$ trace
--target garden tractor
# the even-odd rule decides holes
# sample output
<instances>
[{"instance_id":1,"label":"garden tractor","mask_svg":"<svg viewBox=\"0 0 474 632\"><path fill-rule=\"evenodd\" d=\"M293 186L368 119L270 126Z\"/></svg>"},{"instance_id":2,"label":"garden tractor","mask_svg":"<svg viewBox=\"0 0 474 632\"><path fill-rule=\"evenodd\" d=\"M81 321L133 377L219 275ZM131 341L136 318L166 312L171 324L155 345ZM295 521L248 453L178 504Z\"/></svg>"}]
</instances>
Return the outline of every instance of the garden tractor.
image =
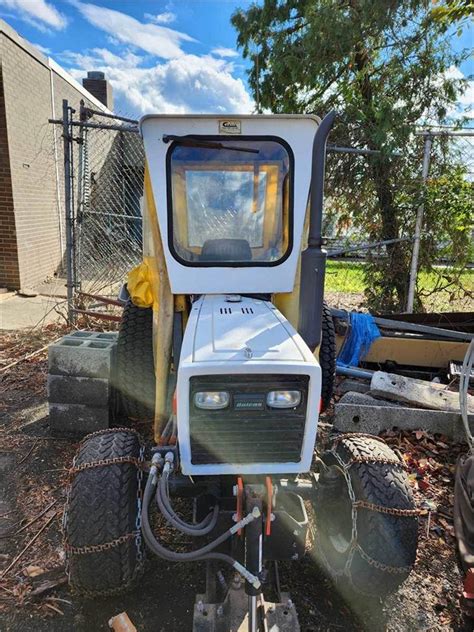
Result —
<instances>
[{"instance_id":1,"label":"garden tractor","mask_svg":"<svg viewBox=\"0 0 474 632\"><path fill-rule=\"evenodd\" d=\"M281 592L278 577L278 561L298 561L306 554L323 567L343 594L380 598L395 590L410 572L416 557L418 521L403 462L380 438L360 434L330 435L325 451L315 452L318 416L330 403L335 375L335 334L330 312L324 302L325 253L322 232L323 189L327 138L335 117L332 112L322 119L300 115L262 115L221 117L213 115L148 115L139 122L146 154L143 209L143 261L129 275L121 294L124 307L118 338L115 373L119 404L117 426L85 437L74 460L64 522L68 577L74 591L89 597L115 594L138 583L144 570L145 551L169 562L206 562L206 589L196 597L192 624L195 631L300 630L297 614L289 593ZM180 546L169 536L170 528L179 535ZM190 544L183 549L183 533Z\"/></svg>"}]
</instances>

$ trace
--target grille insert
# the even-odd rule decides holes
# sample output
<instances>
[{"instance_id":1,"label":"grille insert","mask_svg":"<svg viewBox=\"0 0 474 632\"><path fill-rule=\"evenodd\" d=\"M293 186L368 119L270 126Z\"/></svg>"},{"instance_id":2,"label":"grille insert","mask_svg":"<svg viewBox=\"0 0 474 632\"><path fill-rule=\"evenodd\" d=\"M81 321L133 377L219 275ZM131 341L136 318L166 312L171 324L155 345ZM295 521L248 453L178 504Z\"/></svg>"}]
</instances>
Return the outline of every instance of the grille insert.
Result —
<instances>
[{"instance_id":1,"label":"grille insert","mask_svg":"<svg viewBox=\"0 0 474 632\"><path fill-rule=\"evenodd\" d=\"M211 464L230 463L234 464L300 462L304 434L309 376L300 375L262 375L197 376L190 379L190 428L191 460L193 464ZM301 403L294 409L283 409L277 410L269 408L265 404L261 410L248 410L234 407L234 401L239 401L237 396L248 395L260 395L264 401L269 390L301 390L302 394ZM204 411L196 408L193 403L195 392L207 390L227 390L231 396L230 408L214 411Z\"/></svg>"}]
</instances>

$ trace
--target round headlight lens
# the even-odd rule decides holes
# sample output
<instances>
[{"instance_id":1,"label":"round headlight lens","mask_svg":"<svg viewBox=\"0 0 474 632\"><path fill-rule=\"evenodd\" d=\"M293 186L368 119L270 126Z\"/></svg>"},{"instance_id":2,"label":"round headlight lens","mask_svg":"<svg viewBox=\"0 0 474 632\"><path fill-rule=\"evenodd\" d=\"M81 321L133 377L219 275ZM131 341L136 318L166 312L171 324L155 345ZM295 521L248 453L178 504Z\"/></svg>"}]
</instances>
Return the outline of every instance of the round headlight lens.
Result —
<instances>
[{"instance_id":1,"label":"round headlight lens","mask_svg":"<svg viewBox=\"0 0 474 632\"><path fill-rule=\"evenodd\" d=\"M194 396L194 403L197 408L207 410L211 410L224 409L229 405L230 399L229 393L224 391L207 391L203 392L197 392Z\"/></svg>"},{"instance_id":2,"label":"round headlight lens","mask_svg":"<svg viewBox=\"0 0 474 632\"><path fill-rule=\"evenodd\" d=\"M296 390L279 390L275 391L272 391L267 394L267 405L272 408L295 408L300 404L301 400L301 392Z\"/></svg>"}]
</instances>

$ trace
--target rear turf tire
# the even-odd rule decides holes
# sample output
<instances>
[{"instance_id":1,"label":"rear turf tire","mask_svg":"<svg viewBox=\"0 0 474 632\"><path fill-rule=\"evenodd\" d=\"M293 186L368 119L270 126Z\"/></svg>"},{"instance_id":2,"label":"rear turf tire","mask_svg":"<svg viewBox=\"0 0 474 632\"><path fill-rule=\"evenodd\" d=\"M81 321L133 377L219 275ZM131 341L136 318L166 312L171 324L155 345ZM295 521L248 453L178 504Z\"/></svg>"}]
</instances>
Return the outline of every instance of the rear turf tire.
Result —
<instances>
[{"instance_id":1,"label":"rear turf tire","mask_svg":"<svg viewBox=\"0 0 474 632\"><path fill-rule=\"evenodd\" d=\"M319 360L322 372L321 403L321 412L327 409L331 401L333 395L336 369L336 341L334 324L329 306L323 301L322 322L322 328L321 343L319 351Z\"/></svg>"},{"instance_id":2,"label":"rear turf tire","mask_svg":"<svg viewBox=\"0 0 474 632\"><path fill-rule=\"evenodd\" d=\"M366 595L383 597L395 591L408 576L415 562L418 537L418 520L416 515L393 515L361 507L357 509L357 543L360 549L356 548L350 561L353 518L348 484L342 473L338 460L331 452L327 452L321 457L330 470L321 474L321 484L318 489L316 511L316 554L327 569L332 579L341 585L343 591L360 593ZM408 479L400 461L391 448L377 438L349 436L335 444L332 451L345 463L353 462L348 471L356 501L363 501L384 508L414 511L415 507ZM374 462L383 460L387 463Z\"/></svg>"},{"instance_id":3,"label":"rear turf tire","mask_svg":"<svg viewBox=\"0 0 474 632\"><path fill-rule=\"evenodd\" d=\"M146 421L154 419L155 397L155 380L153 346L153 312L151 308L139 308L129 300L124 308L120 325L117 346L117 382L120 418L124 416L130 420Z\"/></svg>"},{"instance_id":4,"label":"rear turf tire","mask_svg":"<svg viewBox=\"0 0 474 632\"><path fill-rule=\"evenodd\" d=\"M82 443L74 461L73 475L64 516L64 535L69 582L74 592L89 597L107 596L121 593L134 585L142 570L144 553L140 534L137 530L137 519L140 509L141 488L138 466L132 462L106 464L74 472L79 466L117 458L142 460L140 438L134 431L121 429L103 432L86 437ZM105 550L98 551L93 548L104 544L108 545ZM86 552L83 547L93 547L92 551Z\"/></svg>"}]
</instances>

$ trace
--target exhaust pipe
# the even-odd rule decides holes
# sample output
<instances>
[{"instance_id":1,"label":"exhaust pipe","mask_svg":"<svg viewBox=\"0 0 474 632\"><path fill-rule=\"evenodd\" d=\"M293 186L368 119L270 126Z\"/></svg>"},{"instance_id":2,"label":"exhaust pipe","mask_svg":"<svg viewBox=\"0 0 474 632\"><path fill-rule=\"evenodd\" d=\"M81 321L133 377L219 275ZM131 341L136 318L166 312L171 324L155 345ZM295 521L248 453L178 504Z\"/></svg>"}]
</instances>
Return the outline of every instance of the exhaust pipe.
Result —
<instances>
[{"instance_id":1,"label":"exhaust pipe","mask_svg":"<svg viewBox=\"0 0 474 632\"><path fill-rule=\"evenodd\" d=\"M302 253L301 264L301 277L298 332L312 352L319 346L321 339L322 313L326 259L327 253L323 248L322 225L326 148L327 139L334 122L336 115L335 111L331 111L322 119L315 136L313 145L310 199L310 216L308 242L308 248Z\"/></svg>"}]
</instances>

